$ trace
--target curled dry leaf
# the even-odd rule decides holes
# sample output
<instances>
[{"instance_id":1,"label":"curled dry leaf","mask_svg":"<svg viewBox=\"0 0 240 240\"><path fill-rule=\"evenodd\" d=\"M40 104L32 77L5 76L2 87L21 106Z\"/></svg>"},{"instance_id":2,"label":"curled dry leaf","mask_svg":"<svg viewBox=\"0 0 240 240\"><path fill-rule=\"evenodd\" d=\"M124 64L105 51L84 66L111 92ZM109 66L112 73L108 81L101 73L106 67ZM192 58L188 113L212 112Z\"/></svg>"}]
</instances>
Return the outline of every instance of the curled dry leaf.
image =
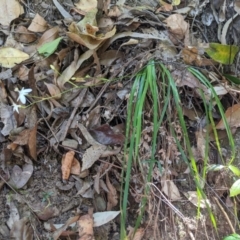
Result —
<instances>
[{"instance_id":1,"label":"curled dry leaf","mask_svg":"<svg viewBox=\"0 0 240 240\"><path fill-rule=\"evenodd\" d=\"M80 237L79 240L81 240L94 239L93 226L93 217L89 215L91 214L87 214L83 216L78 220L79 236Z\"/></svg>"},{"instance_id":2,"label":"curled dry leaf","mask_svg":"<svg viewBox=\"0 0 240 240\"><path fill-rule=\"evenodd\" d=\"M85 46L90 49L93 50L97 49L104 41L112 37L116 33L116 29L115 27L110 31L105 34L97 34L98 30L97 24L96 20L97 8L95 8L86 13L84 19L77 23L73 22L72 23L69 27L69 29L68 36L73 40L80 44Z\"/></svg>"},{"instance_id":3,"label":"curled dry leaf","mask_svg":"<svg viewBox=\"0 0 240 240\"><path fill-rule=\"evenodd\" d=\"M72 163L71 170L71 174L78 175L79 175L81 171L81 167L79 161L75 158L74 158Z\"/></svg>"},{"instance_id":4,"label":"curled dry leaf","mask_svg":"<svg viewBox=\"0 0 240 240\"><path fill-rule=\"evenodd\" d=\"M70 151L68 152L63 156L62 161L62 179L64 180L68 180L68 179L70 175L72 165L75 153L74 151Z\"/></svg>"}]
</instances>

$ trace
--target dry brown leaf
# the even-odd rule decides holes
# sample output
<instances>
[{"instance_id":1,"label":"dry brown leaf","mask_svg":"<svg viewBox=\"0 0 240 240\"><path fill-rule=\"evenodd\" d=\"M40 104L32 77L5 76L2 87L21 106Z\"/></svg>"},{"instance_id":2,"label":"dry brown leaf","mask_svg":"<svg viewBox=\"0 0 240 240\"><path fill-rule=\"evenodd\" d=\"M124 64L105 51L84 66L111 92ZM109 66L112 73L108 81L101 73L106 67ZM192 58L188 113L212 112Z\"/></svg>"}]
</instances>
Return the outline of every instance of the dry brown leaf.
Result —
<instances>
[{"instance_id":1,"label":"dry brown leaf","mask_svg":"<svg viewBox=\"0 0 240 240\"><path fill-rule=\"evenodd\" d=\"M68 81L69 81L71 77L72 77L82 64L82 63L93 55L93 51L91 50L89 50L84 53L78 58L78 56L74 57L74 61L67 67L59 77L57 80L57 83L60 89L63 90L64 88L64 84Z\"/></svg>"},{"instance_id":2,"label":"dry brown leaf","mask_svg":"<svg viewBox=\"0 0 240 240\"><path fill-rule=\"evenodd\" d=\"M102 145L98 144L100 145L94 145L87 149L85 153L83 154L82 163L82 171L83 171L89 168L99 159L106 149L106 146Z\"/></svg>"},{"instance_id":3,"label":"dry brown leaf","mask_svg":"<svg viewBox=\"0 0 240 240\"><path fill-rule=\"evenodd\" d=\"M108 201L107 206L107 210L109 211L118 204L118 198L116 189L111 183L109 179L108 172L106 175L106 184L108 188L109 192L107 194Z\"/></svg>"},{"instance_id":4,"label":"dry brown leaf","mask_svg":"<svg viewBox=\"0 0 240 240\"><path fill-rule=\"evenodd\" d=\"M107 124L103 124L103 125L97 127L93 129L89 130L89 132L94 139L101 144L106 145L121 145L124 143L125 139L124 135L120 133L115 133L113 129Z\"/></svg>"},{"instance_id":5,"label":"dry brown leaf","mask_svg":"<svg viewBox=\"0 0 240 240\"><path fill-rule=\"evenodd\" d=\"M112 65L116 60L120 58L121 59L123 59L124 55L124 53L117 50L110 50L108 51L107 51L103 53L99 56L100 60L100 64L103 65L108 66L112 66Z\"/></svg>"},{"instance_id":6,"label":"dry brown leaf","mask_svg":"<svg viewBox=\"0 0 240 240\"><path fill-rule=\"evenodd\" d=\"M16 30L15 37L15 39L19 41L20 42L25 43L29 43L34 42L37 38L35 34L31 32L24 26L18 26Z\"/></svg>"},{"instance_id":7,"label":"dry brown leaf","mask_svg":"<svg viewBox=\"0 0 240 240\"><path fill-rule=\"evenodd\" d=\"M183 40L188 29L188 24L184 19L184 17L180 14L171 14L168 18L163 21L166 22L170 32L179 40Z\"/></svg>"},{"instance_id":8,"label":"dry brown leaf","mask_svg":"<svg viewBox=\"0 0 240 240\"><path fill-rule=\"evenodd\" d=\"M1 48L0 49L0 62L1 66L7 68L11 68L25 60L27 60L29 57L30 56L26 53L14 48L10 47L3 47Z\"/></svg>"},{"instance_id":9,"label":"dry brown leaf","mask_svg":"<svg viewBox=\"0 0 240 240\"><path fill-rule=\"evenodd\" d=\"M86 215L80 217L79 221L78 219L79 236L80 237L79 240L93 240L94 238L93 225L94 223L93 218L90 214L86 214Z\"/></svg>"},{"instance_id":10,"label":"dry brown leaf","mask_svg":"<svg viewBox=\"0 0 240 240\"><path fill-rule=\"evenodd\" d=\"M59 88L55 85L50 83L45 83L47 82L43 83L46 85L49 92L51 96L55 99L60 99L61 97L61 92Z\"/></svg>"},{"instance_id":11,"label":"dry brown leaf","mask_svg":"<svg viewBox=\"0 0 240 240\"><path fill-rule=\"evenodd\" d=\"M231 128L235 127L236 128L240 126L240 120L239 122L240 116L240 104L236 104L231 107L228 108L225 113L226 120ZM216 125L216 129L225 129L225 126L223 120L219 120L221 121Z\"/></svg>"},{"instance_id":12,"label":"dry brown leaf","mask_svg":"<svg viewBox=\"0 0 240 240\"><path fill-rule=\"evenodd\" d=\"M167 195L170 200L175 201L181 199L180 193L177 187L172 180L164 180L166 181L162 181L162 191Z\"/></svg>"},{"instance_id":13,"label":"dry brown leaf","mask_svg":"<svg viewBox=\"0 0 240 240\"><path fill-rule=\"evenodd\" d=\"M30 157L32 157L36 162L37 160L37 152L36 147L37 141L36 137L37 133L37 124L34 128L30 129L29 134L28 142L27 144L29 152Z\"/></svg>"},{"instance_id":14,"label":"dry brown leaf","mask_svg":"<svg viewBox=\"0 0 240 240\"><path fill-rule=\"evenodd\" d=\"M141 228L137 229L137 230L133 238L131 239L134 240L141 240L143 238L144 234L144 228Z\"/></svg>"},{"instance_id":15,"label":"dry brown leaf","mask_svg":"<svg viewBox=\"0 0 240 240\"><path fill-rule=\"evenodd\" d=\"M78 221L79 217L80 216L76 216L69 218L65 224L54 232L53 237L54 240L60 239L59 238L61 235L69 226L70 225L75 222Z\"/></svg>"},{"instance_id":16,"label":"dry brown leaf","mask_svg":"<svg viewBox=\"0 0 240 240\"><path fill-rule=\"evenodd\" d=\"M72 165L75 153L74 151L70 151L68 152L63 156L62 161L62 168L61 166L62 174L62 179L64 180L68 180L68 179L70 175Z\"/></svg>"},{"instance_id":17,"label":"dry brown leaf","mask_svg":"<svg viewBox=\"0 0 240 240\"><path fill-rule=\"evenodd\" d=\"M215 62L211 59L204 58L199 55L199 50L195 47L188 47L190 46L183 48L181 55L182 53L182 57L185 63L189 65L202 66L211 66L215 64Z\"/></svg>"},{"instance_id":18,"label":"dry brown leaf","mask_svg":"<svg viewBox=\"0 0 240 240\"><path fill-rule=\"evenodd\" d=\"M44 44L50 42L54 40L58 37L59 33L59 29L56 25L56 27L54 27L48 30L43 34L39 40L39 41L37 45L38 48L42 46Z\"/></svg>"},{"instance_id":19,"label":"dry brown leaf","mask_svg":"<svg viewBox=\"0 0 240 240\"><path fill-rule=\"evenodd\" d=\"M0 3L0 24L5 26L9 26L12 20L13 20L19 17L19 15L23 14L24 12L23 6L21 5L19 1L15 0L1 0Z\"/></svg>"},{"instance_id":20,"label":"dry brown leaf","mask_svg":"<svg viewBox=\"0 0 240 240\"><path fill-rule=\"evenodd\" d=\"M29 31L36 32L44 32L47 28L47 23L43 17L42 17L37 13L31 23L29 27L28 28Z\"/></svg>"},{"instance_id":21,"label":"dry brown leaf","mask_svg":"<svg viewBox=\"0 0 240 240\"><path fill-rule=\"evenodd\" d=\"M30 129L26 129L21 132L20 133L13 142L14 143L23 146L23 145L27 145L28 147L29 153L31 157L35 160L37 160L36 147L36 141L37 125L36 126Z\"/></svg>"},{"instance_id":22,"label":"dry brown leaf","mask_svg":"<svg viewBox=\"0 0 240 240\"><path fill-rule=\"evenodd\" d=\"M81 171L81 167L79 161L75 158L74 158L72 163L71 170L71 174L78 175L79 175Z\"/></svg>"}]
</instances>

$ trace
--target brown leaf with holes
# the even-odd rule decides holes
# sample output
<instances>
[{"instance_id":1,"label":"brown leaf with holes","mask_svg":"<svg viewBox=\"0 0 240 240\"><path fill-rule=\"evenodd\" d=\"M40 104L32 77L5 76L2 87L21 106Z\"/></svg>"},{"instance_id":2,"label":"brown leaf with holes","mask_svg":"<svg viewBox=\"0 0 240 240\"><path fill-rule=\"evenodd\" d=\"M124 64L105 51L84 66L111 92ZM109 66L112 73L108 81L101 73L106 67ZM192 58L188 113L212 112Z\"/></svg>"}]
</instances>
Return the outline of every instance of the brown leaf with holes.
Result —
<instances>
[{"instance_id":1,"label":"brown leaf with holes","mask_svg":"<svg viewBox=\"0 0 240 240\"><path fill-rule=\"evenodd\" d=\"M70 151L68 152L63 156L62 161L62 169L61 167L62 173L62 179L64 180L68 180L69 176L70 176L71 170L72 165L75 153L74 151Z\"/></svg>"},{"instance_id":2,"label":"brown leaf with holes","mask_svg":"<svg viewBox=\"0 0 240 240\"><path fill-rule=\"evenodd\" d=\"M240 120L239 122L240 116L240 104L236 104L231 107L230 107L226 110L225 115L226 120L231 128L236 128L240 126ZM223 120L219 120L221 121L216 125L216 129L225 129L225 126Z\"/></svg>"},{"instance_id":3,"label":"brown leaf with holes","mask_svg":"<svg viewBox=\"0 0 240 240\"><path fill-rule=\"evenodd\" d=\"M89 132L95 140L104 145L121 145L124 143L125 139L124 135L120 133L115 133L111 127L107 124L105 124L93 129L89 130Z\"/></svg>"}]
</instances>

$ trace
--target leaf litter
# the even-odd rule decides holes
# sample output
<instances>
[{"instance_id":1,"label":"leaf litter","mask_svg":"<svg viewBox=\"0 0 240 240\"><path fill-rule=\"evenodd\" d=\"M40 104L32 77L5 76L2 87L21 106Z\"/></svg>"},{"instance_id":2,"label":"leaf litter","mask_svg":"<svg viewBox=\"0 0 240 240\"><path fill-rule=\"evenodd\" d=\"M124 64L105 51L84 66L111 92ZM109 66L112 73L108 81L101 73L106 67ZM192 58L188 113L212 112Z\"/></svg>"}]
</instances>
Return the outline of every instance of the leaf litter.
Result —
<instances>
[{"instance_id":1,"label":"leaf litter","mask_svg":"<svg viewBox=\"0 0 240 240\"><path fill-rule=\"evenodd\" d=\"M9 203L11 224L5 226L7 211L0 227L0 234L2 238L33 239L33 235L40 239L66 237L83 239L87 236L91 239L119 239L119 224L116 216L120 213L120 186L122 182L121 169L125 167L122 162L125 137L127 106L132 85L132 77L152 59L163 62L171 70L172 76L182 98L182 107L189 129L194 129L192 145L197 163L201 168L205 155L205 143L204 135L207 128L202 96L209 102L212 97L212 92L190 72L186 71L186 66L197 66L212 82L215 93L220 96L226 110L225 116L232 129L238 128L238 103L230 104L233 99L237 99L239 91L237 86L232 84L217 71L215 67L219 63L232 65L239 49L238 29L230 39L230 24L236 24L237 17L229 18L229 8L219 8L220 1L159 1L139 1L141 7L134 5L129 1L120 1L112 5L109 1L78 1L74 4L61 1L53 1L55 9L45 0L41 5L12 0L0 2L1 9L8 9L0 15L0 22L3 27L0 41L0 105L1 177L3 184L0 197L4 200L3 187L19 204ZM156 159L157 163L152 176L154 182L168 201L178 205L184 197L198 207L196 191L182 184L189 175L187 166L183 162L180 154L167 126L163 125L160 132ZM158 219L159 206L156 200L167 205L167 201L153 194L148 198L147 219L140 228L133 230L131 223L137 216L140 198L144 195L143 180L138 168L133 166L130 184L128 231L129 239L160 239L160 233L157 225L163 227L163 223ZM140 159L143 163L145 172L148 168L147 161L151 156L151 141L153 130L151 119L151 98L145 102L147 111L142 114L143 126L139 149ZM204 34L199 23L209 27L214 32L220 22L224 23L222 33L214 36ZM217 132L225 129L224 121L220 119L218 111L214 104L213 109ZM171 105L173 111L171 117L179 139L182 140L183 133L174 114L175 108ZM229 7L239 15L239 6L235 3ZM237 67L229 72L237 78ZM164 174L158 169L158 164L164 165ZM200 203L202 208L206 208L205 203L212 200L208 199ZM52 221L64 224L59 228L55 227ZM164 229L171 235L171 227L165 225ZM78 226L70 227L72 223L78 221ZM215 175L215 181L221 182L220 177ZM192 22L191 18L197 18L197 23ZM24 209L18 206L23 203ZM4 202L1 206L5 209Z\"/></svg>"}]
</instances>

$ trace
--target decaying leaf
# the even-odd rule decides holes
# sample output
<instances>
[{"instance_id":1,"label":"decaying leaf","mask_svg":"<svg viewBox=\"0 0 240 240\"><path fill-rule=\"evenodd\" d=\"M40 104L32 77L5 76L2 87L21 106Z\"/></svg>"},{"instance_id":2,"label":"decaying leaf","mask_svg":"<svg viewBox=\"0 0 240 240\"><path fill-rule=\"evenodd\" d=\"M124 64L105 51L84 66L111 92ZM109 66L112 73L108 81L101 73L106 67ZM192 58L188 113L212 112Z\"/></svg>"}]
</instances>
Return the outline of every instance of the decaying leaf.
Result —
<instances>
[{"instance_id":1,"label":"decaying leaf","mask_svg":"<svg viewBox=\"0 0 240 240\"><path fill-rule=\"evenodd\" d=\"M72 165L75 153L74 151L70 151L68 152L63 156L62 161L62 179L64 180L68 180L68 179L70 175Z\"/></svg>"},{"instance_id":2,"label":"decaying leaf","mask_svg":"<svg viewBox=\"0 0 240 240\"><path fill-rule=\"evenodd\" d=\"M26 60L30 57L29 56L28 54L21 51L17 49L10 47L4 47L0 48L0 62L1 66L7 68L11 68L25 60Z\"/></svg>"}]
</instances>

